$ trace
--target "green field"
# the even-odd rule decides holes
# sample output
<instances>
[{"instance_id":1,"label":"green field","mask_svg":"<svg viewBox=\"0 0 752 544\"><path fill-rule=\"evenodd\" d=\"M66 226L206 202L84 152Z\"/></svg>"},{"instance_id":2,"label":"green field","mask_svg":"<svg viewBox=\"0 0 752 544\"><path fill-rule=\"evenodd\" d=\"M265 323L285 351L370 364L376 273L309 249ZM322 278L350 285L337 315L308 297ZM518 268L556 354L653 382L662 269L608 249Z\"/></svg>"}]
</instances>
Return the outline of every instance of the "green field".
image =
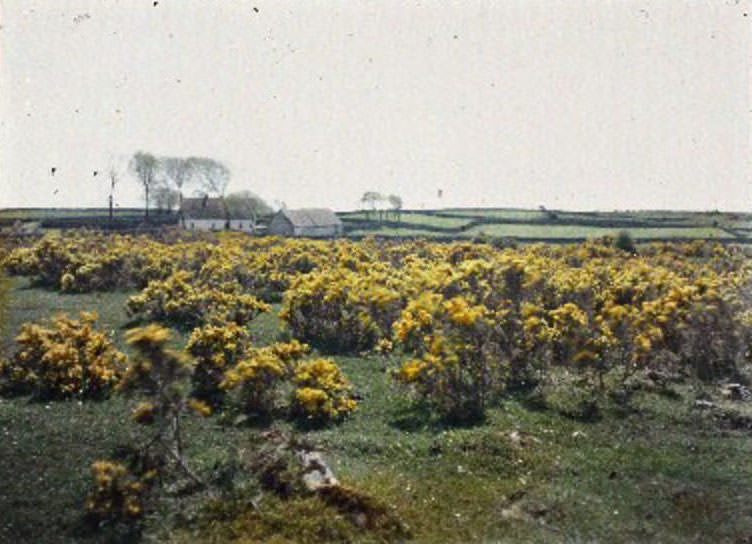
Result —
<instances>
[{"instance_id":1,"label":"green field","mask_svg":"<svg viewBox=\"0 0 752 544\"><path fill-rule=\"evenodd\" d=\"M467 235L473 236L482 234L495 237L546 238L564 238L587 239L596 238L608 235L612 236L622 231L626 231L635 239L680 239L715 238L722 239L733 238L733 236L719 229L703 227L673 228L623 228L617 229L604 227L545 225L480 225L466 231Z\"/></svg>"},{"instance_id":2,"label":"green field","mask_svg":"<svg viewBox=\"0 0 752 544\"><path fill-rule=\"evenodd\" d=\"M350 231L351 235L375 235L389 237L418 237L422 236L434 238L448 237L455 238L472 238L477 236L504 237L546 240L547 239L585 239L596 238L608 235L612 236L622 231L627 231L634 239L733 239L734 236L720 229L704 227L672 228L635 228L617 229L601 227L579 226L507 224L503 225L491 224L485 224L476 226L458 233L448 232L443 233L412 228L396 228L384 227L376 229L362 229Z\"/></svg>"},{"instance_id":3,"label":"green field","mask_svg":"<svg viewBox=\"0 0 752 544\"><path fill-rule=\"evenodd\" d=\"M109 216L109 210L105 208L9 208L7 209L0 209L0 219L19 219L24 221L57 218L80 217L105 217ZM139 215L144 213L143 209L133 208L116 208L112 211L114 216L126 216Z\"/></svg>"},{"instance_id":4,"label":"green field","mask_svg":"<svg viewBox=\"0 0 752 544\"><path fill-rule=\"evenodd\" d=\"M555 239L591 239L626 231L634 238L642 240L709 239L747 241L752 231L752 216L744 214L658 211L634 212L581 212L498 209L449 209L432 211L403 211L398 222L394 215L388 215L385 223L380 223L372 214L371 221L364 223L351 220L367 220L364 212L354 212L341 214L346 226L346 233L355 236L375 235L387 237L470 238L481 236L496 238L518 238L543 241Z\"/></svg>"},{"instance_id":5,"label":"green field","mask_svg":"<svg viewBox=\"0 0 752 544\"><path fill-rule=\"evenodd\" d=\"M497 219L530 220L538 220L546 218L546 213L538 210L504 209L447 209L438 211L438 213L461 217L479 217Z\"/></svg>"},{"instance_id":6,"label":"green field","mask_svg":"<svg viewBox=\"0 0 752 544\"><path fill-rule=\"evenodd\" d=\"M587 418L568 411L566 402L544 407L522 392L490 410L486 421L470 426L449 426L414 404L393 386L384 370L389 361L378 357L334 357L352 380L362 401L354 416L337 425L318 429L300 428L281 418L270 427L280 432L295 432L324 452L339 480L379 499L409 528L413 543L473 542L740 543L752 536L752 466L749 462L752 439L746 427L736 429L695 406L695 400L711 398L740 421L752 422L752 408L718 399L716 388L694 383L636 390L627 409L617 401L606 401L600 418ZM23 397L0 398L0 481L0 542L115 542L115 535L106 528L95 534L80 534L80 517L90 478L89 464L97 458L110 457L118 446L135 440L144 432L129 422L130 401L117 396L104 402L35 402ZM313 498L284 500L267 493L255 508L247 500L259 490L241 486L252 475L236 474L236 488L214 496L212 509L201 506L208 498L168 494L147 523L145 542L373 542L404 541L357 528L345 515ZM120 346L128 323L122 304L130 293L64 295L30 286L25 279L13 279L0 348L6 357L14 346L12 338L22 321L42 319L57 311L98 310L103 327L113 330ZM189 418L184 437L193 466L204 478L218 478L233 466L235 454L261 442L266 426L237 426L225 418ZM264 314L250 325L259 343L272 342L282 330L274 314ZM138 541L132 534L121 542Z\"/></svg>"}]
</instances>

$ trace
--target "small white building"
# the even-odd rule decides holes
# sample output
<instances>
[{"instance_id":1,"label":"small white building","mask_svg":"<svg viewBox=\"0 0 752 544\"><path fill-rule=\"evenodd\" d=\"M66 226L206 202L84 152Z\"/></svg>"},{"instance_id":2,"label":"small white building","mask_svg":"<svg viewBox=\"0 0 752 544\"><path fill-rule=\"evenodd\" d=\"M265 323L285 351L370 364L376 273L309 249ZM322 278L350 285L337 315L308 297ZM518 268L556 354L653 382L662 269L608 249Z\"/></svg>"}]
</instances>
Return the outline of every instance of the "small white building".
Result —
<instances>
[{"instance_id":1,"label":"small white building","mask_svg":"<svg viewBox=\"0 0 752 544\"><path fill-rule=\"evenodd\" d=\"M234 202L229 204L222 198L199 197L201 198L185 198L182 203L181 210L181 225L188 230L215 231L227 230L242 231L252 233L256 232L256 217L251 208L243 203Z\"/></svg>"},{"instance_id":2,"label":"small white building","mask_svg":"<svg viewBox=\"0 0 752 544\"><path fill-rule=\"evenodd\" d=\"M268 228L268 233L271 235L313 237L329 237L341 235L344 231L342 222L331 209L318 209L304 209L292 210L282 209L273 216Z\"/></svg>"}]
</instances>

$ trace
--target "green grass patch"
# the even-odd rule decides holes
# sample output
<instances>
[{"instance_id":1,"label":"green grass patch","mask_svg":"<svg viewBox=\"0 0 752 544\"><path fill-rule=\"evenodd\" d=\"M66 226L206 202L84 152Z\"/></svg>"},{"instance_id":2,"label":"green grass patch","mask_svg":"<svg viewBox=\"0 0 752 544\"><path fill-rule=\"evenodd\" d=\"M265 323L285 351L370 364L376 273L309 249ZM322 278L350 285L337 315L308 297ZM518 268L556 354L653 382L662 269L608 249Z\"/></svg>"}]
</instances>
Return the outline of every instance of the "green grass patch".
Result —
<instances>
[{"instance_id":1,"label":"green grass patch","mask_svg":"<svg viewBox=\"0 0 752 544\"><path fill-rule=\"evenodd\" d=\"M554 224L540 225L523 225L511 224L507 225L480 225L467 230L466 235L478 235L483 234L496 237L545 238L595 238L615 234L621 231L627 231L633 239L671 239L680 238L685 239L712 238L725 239L734 237L720 229L703 227L681 228L631 228L621 229L574 225L558 225Z\"/></svg>"},{"instance_id":2,"label":"green grass patch","mask_svg":"<svg viewBox=\"0 0 752 544\"><path fill-rule=\"evenodd\" d=\"M466 209L459 208L455 209L448 209L437 211L443 215L449 215L457 217L482 218L501 220L507 219L518 220L539 220L547 218L546 212L538 210L508 209Z\"/></svg>"}]
</instances>

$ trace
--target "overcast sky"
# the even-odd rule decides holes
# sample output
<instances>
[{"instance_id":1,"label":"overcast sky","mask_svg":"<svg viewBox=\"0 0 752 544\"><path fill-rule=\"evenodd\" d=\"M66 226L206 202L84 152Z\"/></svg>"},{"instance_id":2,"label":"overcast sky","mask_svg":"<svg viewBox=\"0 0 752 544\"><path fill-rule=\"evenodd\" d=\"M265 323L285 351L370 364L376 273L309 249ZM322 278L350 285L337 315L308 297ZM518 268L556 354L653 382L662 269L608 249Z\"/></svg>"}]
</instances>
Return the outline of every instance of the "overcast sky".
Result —
<instances>
[{"instance_id":1,"label":"overcast sky","mask_svg":"<svg viewBox=\"0 0 752 544\"><path fill-rule=\"evenodd\" d=\"M250 189L271 201L283 201L290 207L323 206L352 210L365 190L401 194L407 207L482 206L588 209L752 209L750 114L750 3L745 0L527 0L523 1L291 0L158 0L13 0L0 0L0 206L106 206L108 187L103 174L112 164L125 171L115 199L122 206L140 205L138 184L125 173L126 159L139 149L163 156L207 156L227 163L233 175L230 189Z\"/></svg>"}]
</instances>

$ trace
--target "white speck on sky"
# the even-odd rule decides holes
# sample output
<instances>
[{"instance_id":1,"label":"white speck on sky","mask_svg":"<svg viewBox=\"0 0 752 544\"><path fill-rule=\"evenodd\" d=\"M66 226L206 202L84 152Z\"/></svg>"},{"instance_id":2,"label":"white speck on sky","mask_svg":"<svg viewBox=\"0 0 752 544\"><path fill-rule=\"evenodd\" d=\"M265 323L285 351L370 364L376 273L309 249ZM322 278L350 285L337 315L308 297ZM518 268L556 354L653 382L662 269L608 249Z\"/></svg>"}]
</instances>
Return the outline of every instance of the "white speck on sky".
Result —
<instances>
[{"instance_id":1,"label":"white speck on sky","mask_svg":"<svg viewBox=\"0 0 752 544\"><path fill-rule=\"evenodd\" d=\"M750 165L750 36L751 6L748 0L510 0L417 1L395 0L160 0L155 7L153 0L0 0L0 206L107 206L108 177L91 175L123 164L137 150L172 156L205 155L225 162L233 172L230 190L248 189L292 207L321 206L352 210L365 190L401 194L407 208L454 206L537 207L580 209L702 209L743 210L751 208ZM140 206L140 188L129 178L117 186L116 201L122 206Z\"/></svg>"}]
</instances>

